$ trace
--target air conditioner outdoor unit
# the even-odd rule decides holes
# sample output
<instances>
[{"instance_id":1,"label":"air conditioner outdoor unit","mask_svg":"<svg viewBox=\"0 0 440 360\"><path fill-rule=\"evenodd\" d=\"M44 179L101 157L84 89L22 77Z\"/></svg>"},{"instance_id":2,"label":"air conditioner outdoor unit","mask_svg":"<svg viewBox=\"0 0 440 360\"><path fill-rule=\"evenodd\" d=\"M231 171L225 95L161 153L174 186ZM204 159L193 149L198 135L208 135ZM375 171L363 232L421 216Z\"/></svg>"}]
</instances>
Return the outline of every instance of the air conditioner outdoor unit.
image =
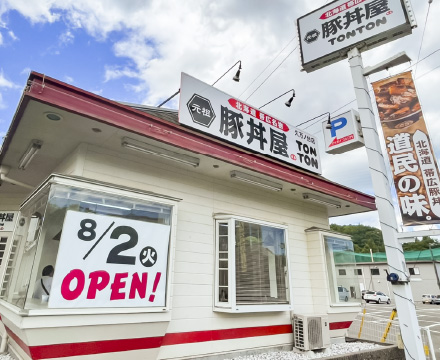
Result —
<instances>
[{"instance_id":1,"label":"air conditioner outdoor unit","mask_svg":"<svg viewBox=\"0 0 440 360\"><path fill-rule=\"evenodd\" d=\"M305 350L306 351L326 348L330 346L330 339L328 317L327 315L303 315L295 314L293 317L294 345L297 349Z\"/></svg>"}]
</instances>

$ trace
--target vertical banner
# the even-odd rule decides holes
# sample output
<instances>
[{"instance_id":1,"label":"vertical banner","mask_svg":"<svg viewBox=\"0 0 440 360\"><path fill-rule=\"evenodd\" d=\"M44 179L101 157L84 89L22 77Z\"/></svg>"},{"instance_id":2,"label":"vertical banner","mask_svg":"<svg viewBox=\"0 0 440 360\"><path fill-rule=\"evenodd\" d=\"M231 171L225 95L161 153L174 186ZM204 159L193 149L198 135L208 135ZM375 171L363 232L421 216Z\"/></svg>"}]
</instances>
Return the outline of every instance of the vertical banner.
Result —
<instances>
[{"instance_id":1,"label":"vertical banner","mask_svg":"<svg viewBox=\"0 0 440 360\"><path fill-rule=\"evenodd\" d=\"M403 222L404 225L416 225L432 223L440 223L440 184L438 168L411 73L406 72L390 78L372 83L373 87L390 163L393 175Z\"/></svg>"},{"instance_id":2,"label":"vertical banner","mask_svg":"<svg viewBox=\"0 0 440 360\"><path fill-rule=\"evenodd\" d=\"M65 219L62 231L61 239L49 301L49 308L141 307L166 306L166 294L167 272L170 226L166 225L116 217L92 214L68 210Z\"/></svg>"}]
</instances>

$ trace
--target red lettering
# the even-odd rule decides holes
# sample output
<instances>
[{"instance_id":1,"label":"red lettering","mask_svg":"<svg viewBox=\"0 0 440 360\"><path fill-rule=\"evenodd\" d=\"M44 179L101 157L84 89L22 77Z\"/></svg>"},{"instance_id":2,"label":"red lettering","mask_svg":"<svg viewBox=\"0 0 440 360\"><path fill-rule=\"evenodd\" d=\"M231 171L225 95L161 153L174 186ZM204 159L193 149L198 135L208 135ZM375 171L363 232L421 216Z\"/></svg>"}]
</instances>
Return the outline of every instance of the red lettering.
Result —
<instances>
[{"instance_id":1,"label":"red lettering","mask_svg":"<svg viewBox=\"0 0 440 360\"><path fill-rule=\"evenodd\" d=\"M132 280L130 289L129 298L130 299L134 299L136 295L136 291L138 293L140 298L143 299L146 297L147 283L147 279L148 273L142 273L142 281L139 277L139 273L134 273L132 276Z\"/></svg>"},{"instance_id":2,"label":"red lettering","mask_svg":"<svg viewBox=\"0 0 440 360\"><path fill-rule=\"evenodd\" d=\"M95 299L96 297L96 292L102 290L108 285L110 280L110 276L107 272L103 270L98 270L100 271L95 271L89 274L90 282L90 283L87 295L87 299Z\"/></svg>"},{"instance_id":3,"label":"red lettering","mask_svg":"<svg viewBox=\"0 0 440 360\"><path fill-rule=\"evenodd\" d=\"M124 273L116 273L115 276L114 280L111 286L112 291L111 293L110 300L118 300L125 299L125 293L120 293L119 290L125 288L126 283L124 282L126 281L121 281L121 279L128 277L128 272Z\"/></svg>"},{"instance_id":4,"label":"red lettering","mask_svg":"<svg viewBox=\"0 0 440 360\"><path fill-rule=\"evenodd\" d=\"M78 298L82 292L84 288L85 282L85 276L82 270L78 269L74 269L67 274L63 280L61 287L61 293L64 299L69 300L74 300ZM72 290L70 288L71 283L75 278L77 281L76 288Z\"/></svg>"}]
</instances>

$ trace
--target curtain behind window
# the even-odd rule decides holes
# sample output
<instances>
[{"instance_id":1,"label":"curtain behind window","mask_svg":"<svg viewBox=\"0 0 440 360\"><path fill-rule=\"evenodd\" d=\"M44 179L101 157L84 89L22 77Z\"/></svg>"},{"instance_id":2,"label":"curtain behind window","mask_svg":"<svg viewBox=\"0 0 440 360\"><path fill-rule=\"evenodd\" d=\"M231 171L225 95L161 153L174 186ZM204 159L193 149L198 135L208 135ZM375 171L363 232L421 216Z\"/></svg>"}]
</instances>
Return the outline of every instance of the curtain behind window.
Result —
<instances>
[{"instance_id":1,"label":"curtain behind window","mask_svg":"<svg viewBox=\"0 0 440 360\"><path fill-rule=\"evenodd\" d=\"M288 303L287 296L285 267L286 263L284 230L240 221L235 221L235 247L236 269L236 303L241 305L248 304L255 304Z\"/></svg>"}]
</instances>

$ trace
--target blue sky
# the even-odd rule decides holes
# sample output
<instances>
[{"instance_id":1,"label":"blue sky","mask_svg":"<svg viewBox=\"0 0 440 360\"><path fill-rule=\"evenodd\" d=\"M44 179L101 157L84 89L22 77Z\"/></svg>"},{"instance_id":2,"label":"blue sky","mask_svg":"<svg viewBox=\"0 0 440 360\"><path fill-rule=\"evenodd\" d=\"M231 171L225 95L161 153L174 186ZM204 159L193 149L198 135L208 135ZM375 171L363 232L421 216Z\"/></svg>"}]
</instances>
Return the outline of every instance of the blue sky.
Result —
<instances>
[{"instance_id":1,"label":"blue sky","mask_svg":"<svg viewBox=\"0 0 440 360\"><path fill-rule=\"evenodd\" d=\"M242 61L243 69L240 83L232 82L229 75L216 84L219 89L258 107L290 89L295 88L296 97L291 108L283 107L284 100L275 101L265 108L269 113L294 125L329 111L336 115L356 106L355 102L343 107L355 99L348 63L344 60L327 68L308 74L301 71L296 34L296 19L301 16L329 2L325 0L309 1L222 0L221 2L190 0L184 2L175 0L96 0L92 2L84 0L0 0L0 138L5 135L18 103L30 69L114 100L156 105L180 88L180 72L185 72L208 83L212 83L238 60ZM436 152L440 151L440 111L438 89L440 82L440 55L438 38L440 10L439 2L435 1L431 4L427 23L428 0L412 0L418 26L411 35L363 54L364 64L371 65L404 50L414 61L431 55L417 65L416 85ZM367 193L373 194L365 149L358 149L347 155L321 155L324 177ZM338 223L359 223L378 226L378 216L372 213L333 220ZM323 142L320 122L305 129ZM374 81L390 75L384 71L368 79ZM407 68L406 64L389 71L394 74ZM179 102L177 97L166 106L177 108Z\"/></svg>"}]
</instances>

